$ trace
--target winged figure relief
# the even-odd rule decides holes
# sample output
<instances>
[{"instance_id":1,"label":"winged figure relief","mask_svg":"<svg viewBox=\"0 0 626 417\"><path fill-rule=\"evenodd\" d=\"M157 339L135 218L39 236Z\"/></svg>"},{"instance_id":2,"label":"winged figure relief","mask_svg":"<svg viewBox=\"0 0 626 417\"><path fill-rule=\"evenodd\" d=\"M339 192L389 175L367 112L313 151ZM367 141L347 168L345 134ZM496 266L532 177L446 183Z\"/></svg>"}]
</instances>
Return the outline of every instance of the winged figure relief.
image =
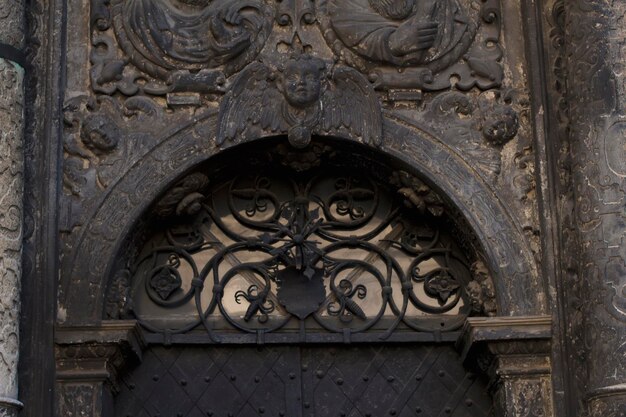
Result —
<instances>
[{"instance_id":1,"label":"winged figure relief","mask_svg":"<svg viewBox=\"0 0 626 417\"><path fill-rule=\"evenodd\" d=\"M164 78L173 70L198 70L226 65L225 73L234 73L252 61L263 45L271 29L272 11L263 1L256 0L213 1L207 0L128 0L118 3L115 14L115 26L118 39L133 63L152 75Z\"/></svg>"},{"instance_id":2,"label":"winged figure relief","mask_svg":"<svg viewBox=\"0 0 626 417\"><path fill-rule=\"evenodd\" d=\"M240 73L221 103L219 119L217 142L221 145L225 142L271 134L287 134L290 144L298 148L307 147L313 134L332 135L355 138L365 143L380 145L382 140L382 114L379 99L368 81L358 71L345 67L336 67L328 70L323 60L307 55L300 55L290 59L282 69L274 70L262 63L253 63Z\"/></svg>"}]
</instances>

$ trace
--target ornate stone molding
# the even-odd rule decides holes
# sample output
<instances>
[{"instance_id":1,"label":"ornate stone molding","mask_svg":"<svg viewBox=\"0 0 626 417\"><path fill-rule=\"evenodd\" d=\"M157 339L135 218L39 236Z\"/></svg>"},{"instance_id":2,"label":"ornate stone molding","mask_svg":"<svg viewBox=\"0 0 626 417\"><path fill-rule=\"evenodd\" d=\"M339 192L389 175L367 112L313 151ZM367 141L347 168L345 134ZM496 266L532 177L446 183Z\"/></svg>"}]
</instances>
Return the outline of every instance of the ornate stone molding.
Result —
<instances>
[{"instance_id":1,"label":"ornate stone molding","mask_svg":"<svg viewBox=\"0 0 626 417\"><path fill-rule=\"evenodd\" d=\"M17 63L23 56L25 34L24 27L24 0L0 0L0 110L0 189L0 416L14 416L21 407L18 397L17 367L19 352L20 285L22 264L23 213L23 141L24 119L24 73L23 62Z\"/></svg>"},{"instance_id":2,"label":"ornate stone molding","mask_svg":"<svg viewBox=\"0 0 626 417\"><path fill-rule=\"evenodd\" d=\"M572 244L567 247L576 258L565 266L572 278L564 284L572 288L568 299L568 320L575 332L570 364L579 382L576 395L581 400L579 405L593 416L620 416L626 413L625 391L623 385L626 381L626 258L624 211L626 203L626 166L625 149L626 113L622 105L626 92L626 77L621 69L626 55L623 48L625 3L602 0L565 2L563 10L564 32L564 71L567 76L567 100L570 122L568 140L571 158L571 185L574 210L572 217ZM565 255L566 262L571 260Z\"/></svg>"},{"instance_id":3,"label":"ornate stone molding","mask_svg":"<svg viewBox=\"0 0 626 417\"><path fill-rule=\"evenodd\" d=\"M489 375L498 416L509 417L519 417L538 416L549 417L554 416L554 407L552 394L550 357L551 351L551 318L547 316L535 316L533 317L512 317L468 318L464 326L463 333L457 344L467 366L474 366Z\"/></svg>"},{"instance_id":4,"label":"ornate stone molding","mask_svg":"<svg viewBox=\"0 0 626 417\"><path fill-rule=\"evenodd\" d=\"M142 333L134 321L113 321L103 322L100 326L70 327L57 327L56 332L56 361L57 365L56 376L57 416L75 415L104 416L112 405L113 397L118 391L118 376L127 368L139 362L145 345Z\"/></svg>"}]
</instances>

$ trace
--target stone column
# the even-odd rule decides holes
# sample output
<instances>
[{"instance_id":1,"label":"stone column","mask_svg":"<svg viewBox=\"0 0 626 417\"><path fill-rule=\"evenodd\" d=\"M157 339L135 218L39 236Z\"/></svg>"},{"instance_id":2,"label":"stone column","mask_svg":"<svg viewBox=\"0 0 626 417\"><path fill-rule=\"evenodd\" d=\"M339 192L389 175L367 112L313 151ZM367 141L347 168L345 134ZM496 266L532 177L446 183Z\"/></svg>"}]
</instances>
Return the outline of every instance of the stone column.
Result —
<instances>
[{"instance_id":1,"label":"stone column","mask_svg":"<svg viewBox=\"0 0 626 417\"><path fill-rule=\"evenodd\" d=\"M626 112L626 47L624 43L626 36L626 2L606 0L572 0L564 2L565 26L564 46L568 104L570 117L569 138L571 161L571 178L575 211L573 223L577 244L566 249L575 253L574 277L566 284L574 290L563 304L568 307L568 325L576 329L569 367L578 370L577 374L581 412L587 412L592 416L612 417L626 415Z\"/></svg>"},{"instance_id":2,"label":"stone column","mask_svg":"<svg viewBox=\"0 0 626 417\"><path fill-rule=\"evenodd\" d=\"M25 33L24 0L0 0L0 417L15 416L22 405L18 400L17 366L19 347L19 328L21 261L22 235L23 183L23 120L24 92L23 87L24 71L23 53Z\"/></svg>"}]
</instances>

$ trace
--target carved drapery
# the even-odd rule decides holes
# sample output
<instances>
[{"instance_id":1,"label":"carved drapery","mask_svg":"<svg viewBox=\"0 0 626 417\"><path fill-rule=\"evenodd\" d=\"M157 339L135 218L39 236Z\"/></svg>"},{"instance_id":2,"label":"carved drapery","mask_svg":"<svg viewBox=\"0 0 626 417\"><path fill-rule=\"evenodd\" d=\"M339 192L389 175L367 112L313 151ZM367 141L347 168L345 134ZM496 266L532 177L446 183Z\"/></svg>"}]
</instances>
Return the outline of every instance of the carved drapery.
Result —
<instances>
[{"instance_id":1,"label":"carved drapery","mask_svg":"<svg viewBox=\"0 0 626 417\"><path fill-rule=\"evenodd\" d=\"M21 263L23 219L23 159L24 67L23 55L24 39L24 1L2 0L0 4L0 88L0 184L0 252L0 416L16 416L21 404L18 400L17 366L19 354L19 330Z\"/></svg>"}]
</instances>

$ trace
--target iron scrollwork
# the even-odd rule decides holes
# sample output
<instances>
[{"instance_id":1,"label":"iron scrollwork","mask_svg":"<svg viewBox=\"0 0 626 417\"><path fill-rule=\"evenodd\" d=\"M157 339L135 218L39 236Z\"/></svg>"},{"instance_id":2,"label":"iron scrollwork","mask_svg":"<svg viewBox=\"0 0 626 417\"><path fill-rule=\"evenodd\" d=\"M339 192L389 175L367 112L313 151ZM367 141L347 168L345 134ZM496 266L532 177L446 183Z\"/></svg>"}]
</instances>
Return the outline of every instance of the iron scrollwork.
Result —
<instances>
[{"instance_id":1,"label":"iron scrollwork","mask_svg":"<svg viewBox=\"0 0 626 417\"><path fill-rule=\"evenodd\" d=\"M244 333L299 332L353 334L368 332L383 340L402 331L443 332L456 330L469 314L493 314L496 303L485 299L488 273L482 266L479 282L473 280L468 258L445 229L446 214L444 201L421 180L403 171L393 172L385 182L356 170L328 170L324 175L277 166L211 184L207 175L199 172L188 175L172 187L152 209L159 230L146 244L132 267L128 310L149 331L157 333L182 334L204 327L215 343L234 329Z\"/></svg>"}]
</instances>

